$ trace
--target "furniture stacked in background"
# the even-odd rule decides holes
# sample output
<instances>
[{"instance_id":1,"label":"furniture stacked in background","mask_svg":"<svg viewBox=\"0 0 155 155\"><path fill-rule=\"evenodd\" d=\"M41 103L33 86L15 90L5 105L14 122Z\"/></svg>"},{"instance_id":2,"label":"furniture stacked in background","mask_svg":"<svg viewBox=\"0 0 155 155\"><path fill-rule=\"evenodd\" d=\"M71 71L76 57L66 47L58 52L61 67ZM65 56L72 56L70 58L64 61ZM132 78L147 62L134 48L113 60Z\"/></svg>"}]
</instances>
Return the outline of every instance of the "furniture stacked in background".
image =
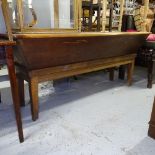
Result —
<instances>
[{"instance_id":1,"label":"furniture stacked in background","mask_svg":"<svg viewBox=\"0 0 155 155\"><path fill-rule=\"evenodd\" d=\"M153 79L155 72L155 62L154 64L155 60L155 33L154 35L155 31L155 20L154 20L151 30L151 32L154 34L150 34L146 41L145 40L145 44L141 47L137 53L136 61L136 65L147 67L147 78L148 76L147 80L148 80L147 84L147 88L152 88Z\"/></svg>"},{"instance_id":2,"label":"furniture stacked in background","mask_svg":"<svg viewBox=\"0 0 155 155\"><path fill-rule=\"evenodd\" d=\"M83 0L82 3L82 31L101 31L101 28L103 32L104 31L107 30L110 32L113 30L117 31L121 31L122 17L123 13L123 9L124 1L122 0L105 0L104 2L101 0L96 0L94 3L94 0ZM106 28L102 28L103 27L104 27Z\"/></svg>"},{"instance_id":3,"label":"furniture stacked in background","mask_svg":"<svg viewBox=\"0 0 155 155\"><path fill-rule=\"evenodd\" d=\"M130 32L137 31L142 31L142 32L146 31L150 32L150 30L152 23L152 19L151 10L149 9L154 9L154 1L152 0L139 0L133 1L135 0L130 0L120 1L118 0L114 1L110 0L108 1L104 1L106 7L101 6L99 10L100 11L102 12L102 17L99 17L99 13L96 19L100 19L102 21L102 30L103 32L108 29L109 32L113 31L116 27L113 26L114 21L115 23L114 16L117 16L123 19L121 23L121 19L118 23L119 28L117 29L120 31L126 32L126 31ZM147 87L150 88L152 87L153 72L154 60L154 42L147 41L142 49L143 50L139 50L137 55L136 64L143 64L143 66L147 66L148 70L148 82ZM119 77L120 79L124 79L125 75L125 66L121 66L119 69ZM110 68L110 79L113 80L114 68ZM90 18L90 14L86 15L88 16L86 17L90 19L88 23L89 26L89 22L92 22L92 13L91 16L91 20ZM89 31L93 31L92 28L91 30L92 26L91 24ZM96 5L100 3L102 1L98 1ZM87 0L88 4L89 3L91 1ZM93 4L93 0L91 0L92 5ZM117 14L113 15L115 11ZM100 27L97 22L98 28ZM124 9L124 15L123 13L122 9L123 11ZM121 25L121 29L120 30L120 25ZM106 10L108 11L103 11ZM108 18L108 23L107 21ZM145 59L145 64L144 62ZM138 59L138 63L137 62Z\"/></svg>"},{"instance_id":4,"label":"furniture stacked in background","mask_svg":"<svg viewBox=\"0 0 155 155\"><path fill-rule=\"evenodd\" d=\"M97 24L95 29L97 30L95 31L100 31L101 29L100 21L101 15L101 9L102 7L101 0L97 0L99 1L96 3L92 2L94 1L92 0L88 1L82 1L82 28L83 26L82 31L93 31L94 26L95 26L93 21L93 17L95 13L96 10L97 14L96 18Z\"/></svg>"},{"instance_id":5,"label":"furniture stacked in background","mask_svg":"<svg viewBox=\"0 0 155 155\"><path fill-rule=\"evenodd\" d=\"M139 3L136 8L135 15L133 14L127 14L123 15L122 27L122 31L146 31L154 33L155 31L155 21L153 24L154 16L154 12L153 14L154 7L155 7L153 2L151 1L145 0L144 3L140 0L137 0L138 4ZM148 79L147 86L148 88L152 88L152 84L154 72L155 51L155 35L153 38L152 36L154 35L150 34L149 38L145 41L144 45L137 51L136 64L137 65L147 67L147 81ZM121 73L122 78L123 80L124 73ZM120 72L123 72L123 68L121 68L122 71ZM129 11L124 11L127 12ZM152 29L151 27L152 25Z\"/></svg>"},{"instance_id":6,"label":"furniture stacked in background","mask_svg":"<svg viewBox=\"0 0 155 155\"><path fill-rule=\"evenodd\" d=\"M107 26L107 28L109 27L108 31L109 29L110 33L112 31L121 31L122 21L123 14L124 8L124 2L126 1L122 0L110 0L109 3L110 4L106 7L109 9L109 16L107 16L107 18L109 22Z\"/></svg>"},{"instance_id":7,"label":"furniture stacked in background","mask_svg":"<svg viewBox=\"0 0 155 155\"><path fill-rule=\"evenodd\" d=\"M134 24L134 19L133 15L123 15L122 20L122 26L121 30L122 32L131 31L136 31L135 22Z\"/></svg>"},{"instance_id":8,"label":"furniture stacked in background","mask_svg":"<svg viewBox=\"0 0 155 155\"><path fill-rule=\"evenodd\" d=\"M147 67L147 80L148 80L147 84L147 88L152 88L154 74L155 72L155 41L146 41L144 45L140 48L137 54L136 61L136 63L137 65Z\"/></svg>"}]
</instances>

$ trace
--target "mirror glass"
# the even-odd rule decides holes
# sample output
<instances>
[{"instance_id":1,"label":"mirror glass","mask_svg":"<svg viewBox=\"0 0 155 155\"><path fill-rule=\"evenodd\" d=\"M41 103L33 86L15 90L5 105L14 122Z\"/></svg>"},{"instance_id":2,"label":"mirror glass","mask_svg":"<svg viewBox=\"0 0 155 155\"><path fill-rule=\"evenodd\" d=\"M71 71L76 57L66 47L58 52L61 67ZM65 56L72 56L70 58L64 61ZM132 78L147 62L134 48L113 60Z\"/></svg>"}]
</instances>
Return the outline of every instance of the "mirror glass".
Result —
<instances>
[{"instance_id":1,"label":"mirror glass","mask_svg":"<svg viewBox=\"0 0 155 155\"><path fill-rule=\"evenodd\" d=\"M74 0L23 0L23 4L24 20L24 26L27 27L40 28L44 29L56 28L54 29L61 28L67 29L71 28L74 28Z\"/></svg>"},{"instance_id":2,"label":"mirror glass","mask_svg":"<svg viewBox=\"0 0 155 155\"><path fill-rule=\"evenodd\" d=\"M71 29L75 27L75 14L76 0L20 0L22 1L21 6L18 2L20 1L14 0L6 0L8 1L9 9L11 20L12 28L16 29L20 27L19 22L19 15L22 15L23 13L23 24L24 28L28 28L47 29L60 29L58 28L67 29Z\"/></svg>"},{"instance_id":3,"label":"mirror glass","mask_svg":"<svg viewBox=\"0 0 155 155\"><path fill-rule=\"evenodd\" d=\"M0 4L0 33L3 33L1 34L6 33L5 21L4 20L1 6Z\"/></svg>"},{"instance_id":4,"label":"mirror glass","mask_svg":"<svg viewBox=\"0 0 155 155\"><path fill-rule=\"evenodd\" d=\"M16 28L14 29L19 28L19 15L18 17L19 13L17 11L17 4L16 0L6 0L8 1L9 13L11 22L12 28Z\"/></svg>"}]
</instances>

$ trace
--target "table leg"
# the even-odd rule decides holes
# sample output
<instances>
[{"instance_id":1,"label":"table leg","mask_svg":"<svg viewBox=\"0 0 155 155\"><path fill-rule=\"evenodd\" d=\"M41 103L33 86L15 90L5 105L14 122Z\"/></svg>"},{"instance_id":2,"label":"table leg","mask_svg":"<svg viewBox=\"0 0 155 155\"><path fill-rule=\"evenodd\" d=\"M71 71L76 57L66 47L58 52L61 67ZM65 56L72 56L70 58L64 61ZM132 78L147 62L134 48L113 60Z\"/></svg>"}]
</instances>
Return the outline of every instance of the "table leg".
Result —
<instances>
[{"instance_id":1,"label":"table leg","mask_svg":"<svg viewBox=\"0 0 155 155\"><path fill-rule=\"evenodd\" d=\"M0 104L1 102L1 90L0 92ZM1 64L0 66L0 71L1 69Z\"/></svg>"},{"instance_id":2,"label":"table leg","mask_svg":"<svg viewBox=\"0 0 155 155\"><path fill-rule=\"evenodd\" d=\"M25 106L25 97L24 84L24 80L21 78L17 76L19 75L16 75L17 79L18 86L19 96L20 102L20 106L23 107Z\"/></svg>"},{"instance_id":3,"label":"table leg","mask_svg":"<svg viewBox=\"0 0 155 155\"><path fill-rule=\"evenodd\" d=\"M150 60L148 62L148 79L147 88L152 88L153 72L153 62L151 57Z\"/></svg>"},{"instance_id":4,"label":"table leg","mask_svg":"<svg viewBox=\"0 0 155 155\"><path fill-rule=\"evenodd\" d=\"M131 86L132 84L132 77L134 69L134 61L133 61L129 64L128 65L128 73L127 74L128 86Z\"/></svg>"},{"instance_id":5,"label":"table leg","mask_svg":"<svg viewBox=\"0 0 155 155\"><path fill-rule=\"evenodd\" d=\"M149 136L155 139L155 98L154 100L153 107L151 117L149 124L148 136Z\"/></svg>"},{"instance_id":6,"label":"table leg","mask_svg":"<svg viewBox=\"0 0 155 155\"><path fill-rule=\"evenodd\" d=\"M119 67L119 79L124 80L125 78L125 65L123 65Z\"/></svg>"},{"instance_id":7,"label":"table leg","mask_svg":"<svg viewBox=\"0 0 155 155\"><path fill-rule=\"evenodd\" d=\"M114 74L115 68L110 68L109 71L109 77L110 81L114 81Z\"/></svg>"},{"instance_id":8,"label":"table leg","mask_svg":"<svg viewBox=\"0 0 155 155\"><path fill-rule=\"evenodd\" d=\"M0 104L1 102L1 91L0 93Z\"/></svg>"},{"instance_id":9,"label":"table leg","mask_svg":"<svg viewBox=\"0 0 155 155\"><path fill-rule=\"evenodd\" d=\"M13 57L13 53L12 46L7 46L5 47L6 53L6 58L8 70L10 81L11 88L13 101L15 114L17 126L19 138L20 142L23 142L24 140L22 125L21 114L20 110L20 106L18 94L19 94L18 89L17 81L16 77L14 64Z\"/></svg>"},{"instance_id":10,"label":"table leg","mask_svg":"<svg viewBox=\"0 0 155 155\"><path fill-rule=\"evenodd\" d=\"M39 102L38 97L38 79L35 77L34 77L30 79L29 84L29 89L31 104L31 110L32 116L32 120L35 121L38 119L39 115L39 107L38 100Z\"/></svg>"}]
</instances>

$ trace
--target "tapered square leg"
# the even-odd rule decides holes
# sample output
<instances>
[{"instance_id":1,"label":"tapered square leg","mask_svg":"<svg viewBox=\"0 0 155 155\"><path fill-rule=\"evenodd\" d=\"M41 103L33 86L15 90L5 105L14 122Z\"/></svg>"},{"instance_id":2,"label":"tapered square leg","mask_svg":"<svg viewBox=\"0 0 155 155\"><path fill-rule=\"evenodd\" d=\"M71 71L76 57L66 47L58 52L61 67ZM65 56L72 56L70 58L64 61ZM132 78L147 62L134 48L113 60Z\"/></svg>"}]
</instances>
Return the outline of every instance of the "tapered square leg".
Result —
<instances>
[{"instance_id":1,"label":"tapered square leg","mask_svg":"<svg viewBox=\"0 0 155 155\"><path fill-rule=\"evenodd\" d=\"M155 139L155 98L154 101L152 111L151 118L149 124L148 136L149 136Z\"/></svg>"},{"instance_id":2,"label":"tapered square leg","mask_svg":"<svg viewBox=\"0 0 155 155\"><path fill-rule=\"evenodd\" d=\"M30 96L31 108L32 120L35 121L38 119L39 113L38 115L39 111L39 105L38 100L39 102L38 97L38 79L36 78L31 78L29 82L29 90Z\"/></svg>"},{"instance_id":3,"label":"tapered square leg","mask_svg":"<svg viewBox=\"0 0 155 155\"><path fill-rule=\"evenodd\" d=\"M119 73L118 78L122 80L126 79L125 78L125 65L121 65L119 68Z\"/></svg>"},{"instance_id":4,"label":"tapered square leg","mask_svg":"<svg viewBox=\"0 0 155 155\"><path fill-rule=\"evenodd\" d=\"M109 71L109 79L110 81L114 81L114 68L110 68Z\"/></svg>"},{"instance_id":5,"label":"tapered square leg","mask_svg":"<svg viewBox=\"0 0 155 155\"><path fill-rule=\"evenodd\" d=\"M127 71L128 69L127 74L128 86L131 86L132 84L132 77L134 69L134 61L132 61L132 62L128 64Z\"/></svg>"},{"instance_id":6,"label":"tapered square leg","mask_svg":"<svg viewBox=\"0 0 155 155\"><path fill-rule=\"evenodd\" d=\"M153 74L153 62L151 58L150 59L148 62L148 76L147 74L148 78L147 88L152 88Z\"/></svg>"},{"instance_id":7,"label":"tapered square leg","mask_svg":"<svg viewBox=\"0 0 155 155\"><path fill-rule=\"evenodd\" d=\"M1 102L1 90L0 92L0 104Z\"/></svg>"},{"instance_id":8,"label":"tapered square leg","mask_svg":"<svg viewBox=\"0 0 155 155\"><path fill-rule=\"evenodd\" d=\"M24 80L21 78L19 78L21 77L17 75L17 79L19 92L20 105L23 107L25 106L25 99L24 86Z\"/></svg>"},{"instance_id":9,"label":"tapered square leg","mask_svg":"<svg viewBox=\"0 0 155 155\"><path fill-rule=\"evenodd\" d=\"M11 46L7 46L5 47L6 53L6 58L8 70L10 81L11 88L13 101L14 108L16 120L18 132L20 142L23 142L24 140L22 125L21 115L20 108L20 103L18 85L16 76L15 71L14 63L13 58L13 53L12 48Z\"/></svg>"},{"instance_id":10,"label":"tapered square leg","mask_svg":"<svg viewBox=\"0 0 155 155\"><path fill-rule=\"evenodd\" d=\"M0 104L1 102L1 90L0 92ZM1 64L0 66L0 71L1 69Z\"/></svg>"}]
</instances>

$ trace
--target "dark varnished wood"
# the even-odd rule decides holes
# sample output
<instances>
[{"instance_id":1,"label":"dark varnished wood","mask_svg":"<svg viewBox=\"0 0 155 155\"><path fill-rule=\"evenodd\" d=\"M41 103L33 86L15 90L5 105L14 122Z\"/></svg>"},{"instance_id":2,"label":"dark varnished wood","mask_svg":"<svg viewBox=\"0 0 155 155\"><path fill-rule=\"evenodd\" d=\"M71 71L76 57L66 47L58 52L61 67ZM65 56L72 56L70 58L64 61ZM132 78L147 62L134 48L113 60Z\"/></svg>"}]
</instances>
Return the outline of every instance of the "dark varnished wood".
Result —
<instances>
[{"instance_id":1,"label":"dark varnished wood","mask_svg":"<svg viewBox=\"0 0 155 155\"><path fill-rule=\"evenodd\" d=\"M154 67L155 63L154 65L154 61L151 57L152 57L151 55L150 58L148 58L149 60L148 61L148 65L147 70L148 68L148 74L147 75L148 79L147 88L152 88L153 83L153 79Z\"/></svg>"},{"instance_id":2,"label":"dark varnished wood","mask_svg":"<svg viewBox=\"0 0 155 155\"><path fill-rule=\"evenodd\" d=\"M31 104L31 108L32 120L34 121L38 119L39 113L38 115L39 111L38 98L38 77L32 77L31 79L30 77L29 84L29 89Z\"/></svg>"},{"instance_id":3,"label":"dark varnished wood","mask_svg":"<svg viewBox=\"0 0 155 155\"><path fill-rule=\"evenodd\" d=\"M124 80L125 78L125 66L120 66L119 69L119 76L118 74L119 79Z\"/></svg>"},{"instance_id":4,"label":"dark varnished wood","mask_svg":"<svg viewBox=\"0 0 155 155\"><path fill-rule=\"evenodd\" d=\"M152 88L153 82L153 78L155 74L155 42L153 41L146 41L144 45L145 46L143 46L138 50L136 60L136 64L142 66L147 67L147 88Z\"/></svg>"},{"instance_id":5,"label":"dark varnished wood","mask_svg":"<svg viewBox=\"0 0 155 155\"><path fill-rule=\"evenodd\" d=\"M132 78L134 67L134 61L133 59L132 63L128 64L127 68L128 70L127 69L128 73L127 72L128 85L131 86L132 84Z\"/></svg>"},{"instance_id":6,"label":"dark varnished wood","mask_svg":"<svg viewBox=\"0 0 155 155\"><path fill-rule=\"evenodd\" d=\"M20 104L19 100L18 95L19 94L18 87L16 79L15 69L14 65L13 54L12 46L15 45L15 42L3 40L0 40L0 46L4 46L5 47L6 57L6 61L8 69L8 70L10 81L11 88L13 101L15 114L17 126L19 137L20 142L23 142L24 140L22 126L21 116L20 109Z\"/></svg>"},{"instance_id":7,"label":"dark varnished wood","mask_svg":"<svg viewBox=\"0 0 155 155\"><path fill-rule=\"evenodd\" d=\"M36 120L38 117L39 108L38 101L38 83L41 82L58 79L99 70L107 68L113 68L117 66L123 65L127 65L128 70L127 74L128 82L129 87L132 81L132 76L134 67L134 63L135 55L137 50L143 43L147 37L148 33L112 33L108 34L100 33L71 33L67 34L65 33L63 34L19 34L14 36L17 42L17 45L15 51L16 64L18 73L20 78L29 82L29 89L31 101L32 120ZM110 76L113 81L113 72L111 72Z\"/></svg>"},{"instance_id":8,"label":"dark varnished wood","mask_svg":"<svg viewBox=\"0 0 155 155\"><path fill-rule=\"evenodd\" d=\"M11 46L16 45L16 42L15 41L11 41L2 39L0 39L0 46L9 46L13 45Z\"/></svg>"},{"instance_id":9,"label":"dark varnished wood","mask_svg":"<svg viewBox=\"0 0 155 155\"><path fill-rule=\"evenodd\" d=\"M149 123L149 127L148 134L149 136L155 139L155 98L154 101L152 111L151 118Z\"/></svg>"},{"instance_id":10,"label":"dark varnished wood","mask_svg":"<svg viewBox=\"0 0 155 155\"><path fill-rule=\"evenodd\" d=\"M24 91L24 80L22 78L19 78L17 77L17 79L18 81L17 82L18 82L18 89L19 89L19 99L20 99L20 105L21 105L21 107L24 107L25 106L25 91ZM18 76L18 75L17 75Z\"/></svg>"},{"instance_id":11,"label":"dark varnished wood","mask_svg":"<svg viewBox=\"0 0 155 155\"><path fill-rule=\"evenodd\" d=\"M110 68L109 71L109 77L110 81L113 81L114 79L114 74L115 68Z\"/></svg>"},{"instance_id":12,"label":"dark varnished wood","mask_svg":"<svg viewBox=\"0 0 155 155\"><path fill-rule=\"evenodd\" d=\"M1 102L1 91L0 93L0 104Z\"/></svg>"},{"instance_id":13,"label":"dark varnished wood","mask_svg":"<svg viewBox=\"0 0 155 155\"><path fill-rule=\"evenodd\" d=\"M21 65L25 67L29 70L32 70L45 68L63 65L74 63L82 62L104 58L120 56L128 54L135 53L136 51L144 42L148 33L142 33L138 34L138 33L132 35L127 33L128 34L116 34L106 35L108 34L103 35L98 32L98 36L96 33L92 34L84 33L87 36L76 34L68 34L68 36L61 34L59 38L57 34L56 35L52 34L47 37L47 38L43 35L37 36L32 34L31 36L25 35L20 35L16 36L17 38L17 48L15 53L17 62Z\"/></svg>"}]
</instances>

